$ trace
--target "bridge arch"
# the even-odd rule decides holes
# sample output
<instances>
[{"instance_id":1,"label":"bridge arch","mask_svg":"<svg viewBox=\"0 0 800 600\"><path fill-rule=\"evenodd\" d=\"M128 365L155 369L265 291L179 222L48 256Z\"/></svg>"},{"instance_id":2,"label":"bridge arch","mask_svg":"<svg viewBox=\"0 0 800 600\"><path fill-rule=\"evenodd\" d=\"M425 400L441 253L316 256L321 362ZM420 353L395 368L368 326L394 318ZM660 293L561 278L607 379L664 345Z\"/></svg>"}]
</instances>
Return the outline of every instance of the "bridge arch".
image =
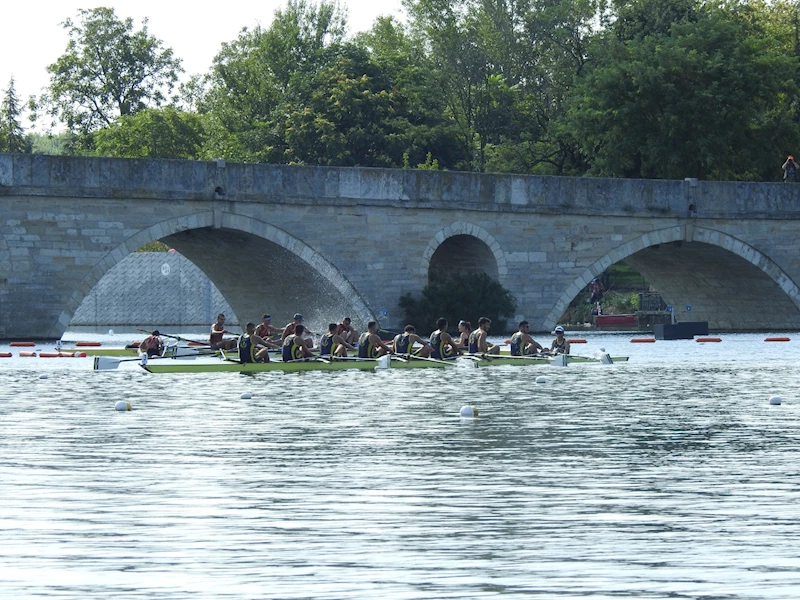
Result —
<instances>
[{"instance_id":1,"label":"bridge arch","mask_svg":"<svg viewBox=\"0 0 800 600\"><path fill-rule=\"evenodd\" d=\"M437 257L443 252L447 252L451 244L454 248L459 241L468 243L469 251L473 257L484 265L476 265L483 271L494 278L499 280L508 274L507 260L499 243L488 231L477 225L461 221L457 221L438 231L427 244L422 257L419 274L427 280L431 271L437 264ZM447 263L447 257L438 264Z\"/></svg>"},{"instance_id":2,"label":"bridge arch","mask_svg":"<svg viewBox=\"0 0 800 600\"><path fill-rule=\"evenodd\" d=\"M777 300L774 296L762 299L765 303L785 300L793 306L788 308L800 315L800 288L776 263L763 253L739 239L720 231L694 225L672 227L646 233L613 249L590 265L582 274L575 278L561 295L543 324L547 328L553 328L572 301L593 279L601 274L612 265L623 260L638 263L631 266L642 272L646 266L646 259L631 261L638 253L649 248L654 249L662 245L671 244L678 248L683 241L689 244L705 244L740 259L739 264L743 265L747 264L765 280L771 281L774 289L778 289L784 293L784 297ZM682 299L678 298L671 299L658 288L668 303L679 305ZM692 319L715 321L704 314L694 314ZM643 273L652 283L658 277L657 273ZM786 323L783 327L791 328L793 323ZM745 324L740 328L747 329Z\"/></svg>"},{"instance_id":3,"label":"bridge arch","mask_svg":"<svg viewBox=\"0 0 800 600\"><path fill-rule=\"evenodd\" d=\"M277 260L283 264L291 262L294 268L312 274L316 282L325 288L322 297L335 292L348 302L347 310L355 320L365 321L375 317L355 288L336 266L306 243L286 232L264 221L248 216L216 212L216 228L214 211L204 211L157 223L133 235L111 251L92 268L75 291L59 318L57 327L62 330L52 335L60 336L67 327L79 305L106 273L126 256L152 241L163 240L197 264L215 283L214 268L209 268L215 261L202 256L193 256L193 250L199 243L209 247L209 241L216 242L215 236L246 236L266 242L271 254L279 255ZM257 298L243 297L241 290L233 289L223 281L218 287L237 314L244 320L257 319L266 307L262 293ZM259 258L243 254L243 261L254 277L259 277ZM299 306L286 315L278 314L277 318L289 317ZM216 274L229 270L224 263Z\"/></svg>"}]
</instances>

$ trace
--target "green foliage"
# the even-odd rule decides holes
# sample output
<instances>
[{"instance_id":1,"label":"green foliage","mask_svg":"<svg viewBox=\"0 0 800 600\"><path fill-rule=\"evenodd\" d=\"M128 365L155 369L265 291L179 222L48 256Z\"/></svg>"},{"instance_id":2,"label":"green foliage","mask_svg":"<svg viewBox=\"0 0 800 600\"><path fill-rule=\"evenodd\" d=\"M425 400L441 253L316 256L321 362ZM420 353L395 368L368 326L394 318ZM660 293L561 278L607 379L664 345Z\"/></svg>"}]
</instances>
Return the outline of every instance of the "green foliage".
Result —
<instances>
[{"instance_id":1,"label":"green foliage","mask_svg":"<svg viewBox=\"0 0 800 600\"><path fill-rule=\"evenodd\" d=\"M69 131L84 136L103 127L110 126L118 117L134 114L150 106L160 106L174 85L181 70L180 60L174 58L172 50L163 48L161 41L148 34L146 18L141 29L135 31L132 19L119 20L111 8L80 9L78 23L68 19L61 25L68 31L69 40L65 53L47 68L52 77L47 91L39 100L38 105L67 126Z\"/></svg>"},{"instance_id":2,"label":"green foliage","mask_svg":"<svg viewBox=\"0 0 800 600\"><path fill-rule=\"evenodd\" d=\"M204 141L203 118L198 115L168 107L160 109L155 108L143 110L135 114L121 117L110 126L94 133L94 154L101 156L136 158L169 158L198 159Z\"/></svg>"},{"instance_id":3,"label":"green foliage","mask_svg":"<svg viewBox=\"0 0 800 600\"><path fill-rule=\"evenodd\" d=\"M135 251L138 252L167 252L171 249L169 246L160 241L156 240L148 243Z\"/></svg>"},{"instance_id":4,"label":"green foliage","mask_svg":"<svg viewBox=\"0 0 800 600\"><path fill-rule=\"evenodd\" d=\"M402 296L398 304L403 311L407 322L415 325L422 333L429 327L432 332L435 328L436 320L441 317L446 318L451 328L455 330L458 321L463 319L476 323L479 317L485 316L493 320L492 329L494 333L506 332L506 319L512 317L516 310L516 302L512 294L499 283L484 273L456 273L443 277L438 277L423 289L421 298L417 299L408 294Z\"/></svg>"},{"instance_id":5,"label":"green foliage","mask_svg":"<svg viewBox=\"0 0 800 600\"><path fill-rule=\"evenodd\" d=\"M58 135L33 133L28 135L32 145L32 151L34 154L57 155L67 155L71 154L72 143L73 135L65 132Z\"/></svg>"},{"instance_id":6,"label":"green foliage","mask_svg":"<svg viewBox=\"0 0 800 600\"><path fill-rule=\"evenodd\" d=\"M25 153L30 153L32 149L31 141L26 136L20 123L21 113L21 107L16 94L14 78L12 77L9 82L8 86L3 92L3 97L0 103L0 152Z\"/></svg>"}]
</instances>

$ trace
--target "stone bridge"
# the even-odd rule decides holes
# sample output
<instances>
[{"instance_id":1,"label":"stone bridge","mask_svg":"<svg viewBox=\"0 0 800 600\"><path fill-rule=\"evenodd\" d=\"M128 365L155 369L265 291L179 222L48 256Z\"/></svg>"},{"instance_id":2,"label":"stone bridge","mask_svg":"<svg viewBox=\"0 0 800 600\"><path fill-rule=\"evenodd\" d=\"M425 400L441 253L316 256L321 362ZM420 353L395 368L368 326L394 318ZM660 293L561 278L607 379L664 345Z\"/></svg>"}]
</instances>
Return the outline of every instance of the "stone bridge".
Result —
<instances>
[{"instance_id":1,"label":"stone bridge","mask_svg":"<svg viewBox=\"0 0 800 600\"><path fill-rule=\"evenodd\" d=\"M419 293L432 275L452 269L481 270L496 278L517 297L519 317L528 318L534 330L551 330L575 296L609 266L624 259L647 278L668 303L681 308L677 320L708 320L716 330L783 330L800 328L800 188L789 184L568 178L360 168L337 168L160 160L135 160L0 154L0 338L56 339L63 333L81 302L108 270L146 243L160 239L186 256L211 278L242 321L255 320L268 310L282 323L299 310L314 327L349 313L359 323L377 316L386 327L403 325L397 299L406 292ZM433 324L416 324L425 332ZM119 292L137 295L139 288Z\"/></svg>"}]
</instances>

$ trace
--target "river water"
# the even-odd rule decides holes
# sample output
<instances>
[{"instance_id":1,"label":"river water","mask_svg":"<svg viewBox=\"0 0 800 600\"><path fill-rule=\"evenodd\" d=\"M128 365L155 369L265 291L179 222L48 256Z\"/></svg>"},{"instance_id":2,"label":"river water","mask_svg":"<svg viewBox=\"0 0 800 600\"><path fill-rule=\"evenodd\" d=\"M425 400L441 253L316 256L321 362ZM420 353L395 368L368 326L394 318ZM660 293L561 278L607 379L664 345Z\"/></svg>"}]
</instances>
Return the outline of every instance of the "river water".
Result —
<instances>
[{"instance_id":1,"label":"river water","mask_svg":"<svg viewBox=\"0 0 800 600\"><path fill-rule=\"evenodd\" d=\"M150 375L129 362L116 371L92 372L90 359L0 359L0 596L12 598L490 598L794 598L800 596L800 466L798 341L765 344L765 334L727 335L719 345L684 341L631 344L628 336L597 335L572 352L590 354L600 346L631 358L629 364L597 365L258 374ZM468 403L480 408L478 419L461 419L458 409ZM115 412L118 399L133 403L132 412ZM783 396L781 406L769 405L769 397Z\"/></svg>"}]
</instances>

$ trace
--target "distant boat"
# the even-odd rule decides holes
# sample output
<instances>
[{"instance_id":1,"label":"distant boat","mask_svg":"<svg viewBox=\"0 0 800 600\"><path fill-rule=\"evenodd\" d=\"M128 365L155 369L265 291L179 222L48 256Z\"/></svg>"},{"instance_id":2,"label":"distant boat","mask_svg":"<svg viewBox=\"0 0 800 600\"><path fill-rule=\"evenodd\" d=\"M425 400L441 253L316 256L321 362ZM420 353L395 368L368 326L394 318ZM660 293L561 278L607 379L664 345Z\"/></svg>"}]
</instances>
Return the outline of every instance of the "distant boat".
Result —
<instances>
[{"instance_id":1,"label":"distant boat","mask_svg":"<svg viewBox=\"0 0 800 600\"><path fill-rule=\"evenodd\" d=\"M636 314L623 314L621 315L599 315L595 317L595 324L598 329L627 328L628 327L636 328L638 325L638 318Z\"/></svg>"}]
</instances>

